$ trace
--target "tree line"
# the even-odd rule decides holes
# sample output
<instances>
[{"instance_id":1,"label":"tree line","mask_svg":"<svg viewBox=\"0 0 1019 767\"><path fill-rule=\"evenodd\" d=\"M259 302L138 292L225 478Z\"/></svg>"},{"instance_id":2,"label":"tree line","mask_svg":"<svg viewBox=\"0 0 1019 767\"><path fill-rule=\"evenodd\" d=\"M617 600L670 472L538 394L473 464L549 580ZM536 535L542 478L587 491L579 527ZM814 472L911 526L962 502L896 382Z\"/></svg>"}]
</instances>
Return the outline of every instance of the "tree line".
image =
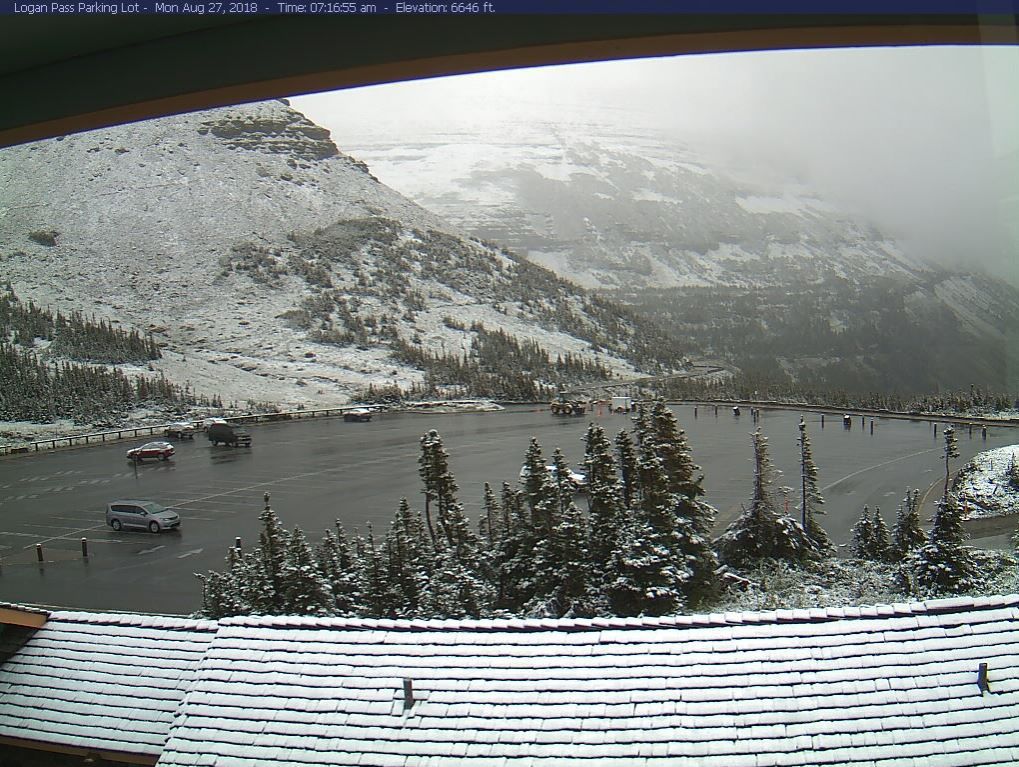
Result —
<instances>
[{"instance_id":1,"label":"tree line","mask_svg":"<svg viewBox=\"0 0 1019 767\"><path fill-rule=\"evenodd\" d=\"M239 614L322 614L389 618L516 616L541 617L654 616L710 607L727 585L740 581L739 571L776 560L803 567L833 556L836 549L817 519L824 503L805 423L800 425L802 488L798 520L786 514L774 491L775 474L764 434L753 432L754 476L752 493L740 516L714 541L715 510L704 500L703 479L672 411L660 401L638 410L632 431L622 430L612 440L598 424L590 424L584 436L587 507L583 512L576 503L576 486L564 456L557 448L548 460L534 438L526 451L519 487L504 482L498 491L485 483L481 516L475 529L467 518L440 434L432 429L421 438L418 466L424 496L421 509L402 498L387 532L349 536L338 521L315 548L299 528L287 532L267 501L258 545L251 550L229 549L226 569L198 575L203 584L202 614L213 618ZM919 594L949 593L970 585L976 576L962 544L961 520L947 490L929 536L920 530L916 494L907 494L907 508L895 530L893 550L886 528L869 513L854 542L854 554L868 558L899 558L902 584ZM958 455L946 441L945 463Z\"/></svg>"},{"instance_id":2,"label":"tree line","mask_svg":"<svg viewBox=\"0 0 1019 767\"><path fill-rule=\"evenodd\" d=\"M9 283L0 295L0 337L25 348L33 348L38 340L49 342L47 353L76 361L112 364L141 363L160 358L161 354L155 340L150 336L144 337L136 330L126 331L113 327L109 321L86 317L76 310L68 315L40 308L31 302L22 303Z\"/></svg>"},{"instance_id":3,"label":"tree line","mask_svg":"<svg viewBox=\"0 0 1019 767\"><path fill-rule=\"evenodd\" d=\"M153 404L175 407L190 405L221 406L219 399L196 395L190 388L171 383L163 375L130 377L119 369L72 361L84 359L107 363L124 362L144 362L161 356L153 339L113 328L108 322L87 320L79 312L67 316L42 309L31 303L23 304L9 287L0 297L0 420L46 422L67 418L79 423L106 422L141 404ZM38 340L50 342L44 352L38 353L33 348Z\"/></svg>"},{"instance_id":4,"label":"tree line","mask_svg":"<svg viewBox=\"0 0 1019 767\"><path fill-rule=\"evenodd\" d=\"M854 392L839 388L818 388L780 380L760 372L742 371L724 380L704 380L680 378L665 379L643 386L656 397L677 400L729 401L764 401L798 405L807 405L845 409L884 410L897 413L978 415L1019 408L1019 397L973 385L966 389L910 394L872 391Z\"/></svg>"}]
</instances>

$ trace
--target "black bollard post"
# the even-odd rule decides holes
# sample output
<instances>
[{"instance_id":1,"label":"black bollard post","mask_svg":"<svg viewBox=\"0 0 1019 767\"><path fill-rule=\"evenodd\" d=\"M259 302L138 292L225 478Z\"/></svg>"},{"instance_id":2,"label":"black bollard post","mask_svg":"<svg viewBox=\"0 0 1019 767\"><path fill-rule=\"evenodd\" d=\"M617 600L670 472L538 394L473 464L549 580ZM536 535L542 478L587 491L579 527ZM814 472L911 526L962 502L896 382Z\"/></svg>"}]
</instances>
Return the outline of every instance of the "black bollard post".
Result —
<instances>
[{"instance_id":1,"label":"black bollard post","mask_svg":"<svg viewBox=\"0 0 1019 767\"><path fill-rule=\"evenodd\" d=\"M822 412L821 416L821 420L820 424L822 429L824 428L825 422L825 416Z\"/></svg>"},{"instance_id":2,"label":"black bollard post","mask_svg":"<svg viewBox=\"0 0 1019 767\"><path fill-rule=\"evenodd\" d=\"M239 536L235 538L235 544L234 548L238 550L238 551L242 549L242 543L241 536L240 538Z\"/></svg>"},{"instance_id":3,"label":"black bollard post","mask_svg":"<svg viewBox=\"0 0 1019 767\"><path fill-rule=\"evenodd\" d=\"M870 434L873 435L874 431L874 421L875 420L871 419L870 424Z\"/></svg>"},{"instance_id":4,"label":"black bollard post","mask_svg":"<svg viewBox=\"0 0 1019 767\"><path fill-rule=\"evenodd\" d=\"M698 413L698 409L695 405L693 412L693 415L696 420Z\"/></svg>"},{"instance_id":5,"label":"black bollard post","mask_svg":"<svg viewBox=\"0 0 1019 767\"><path fill-rule=\"evenodd\" d=\"M81 537L81 549L83 558L88 558L88 546L86 537Z\"/></svg>"},{"instance_id":6,"label":"black bollard post","mask_svg":"<svg viewBox=\"0 0 1019 767\"><path fill-rule=\"evenodd\" d=\"M936 439L937 435L937 423L933 424L933 430L934 436Z\"/></svg>"},{"instance_id":7,"label":"black bollard post","mask_svg":"<svg viewBox=\"0 0 1019 767\"><path fill-rule=\"evenodd\" d=\"M43 549L42 544L36 544L36 549L37 559L39 563L43 563L44 561Z\"/></svg>"},{"instance_id":8,"label":"black bollard post","mask_svg":"<svg viewBox=\"0 0 1019 767\"><path fill-rule=\"evenodd\" d=\"M982 426L982 439L985 440L987 439L987 430L986 426Z\"/></svg>"}]
</instances>

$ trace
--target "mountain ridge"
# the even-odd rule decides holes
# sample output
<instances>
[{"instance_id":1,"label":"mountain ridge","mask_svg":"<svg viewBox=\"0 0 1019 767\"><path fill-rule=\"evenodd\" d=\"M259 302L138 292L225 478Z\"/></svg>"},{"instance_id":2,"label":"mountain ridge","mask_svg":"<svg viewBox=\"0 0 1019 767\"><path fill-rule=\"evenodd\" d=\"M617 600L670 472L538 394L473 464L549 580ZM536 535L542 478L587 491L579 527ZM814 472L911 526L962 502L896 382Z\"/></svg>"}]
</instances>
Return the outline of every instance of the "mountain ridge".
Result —
<instances>
[{"instance_id":1,"label":"mountain ridge","mask_svg":"<svg viewBox=\"0 0 1019 767\"><path fill-rule=\"evenodd\" d=\"M443 385L453 360L472 362L483 339L474 326L503 329L519 343L539 345L547 359L542 370L514 371L551 385L569 370L602 368L610 375L632 375L636 365L658 365L641 346L666 341L649 325L511 254L486 245L378 182L363 163L340 152L326 132L281 100L189 114L12 148L0 153L0 184L9 194L0 207L0 256L6 276L20 297L66 311L75 309L152 333L167 353L149 367L206 392L295 403L344 402L368 387Z\"/></svg>"}]
</instances>

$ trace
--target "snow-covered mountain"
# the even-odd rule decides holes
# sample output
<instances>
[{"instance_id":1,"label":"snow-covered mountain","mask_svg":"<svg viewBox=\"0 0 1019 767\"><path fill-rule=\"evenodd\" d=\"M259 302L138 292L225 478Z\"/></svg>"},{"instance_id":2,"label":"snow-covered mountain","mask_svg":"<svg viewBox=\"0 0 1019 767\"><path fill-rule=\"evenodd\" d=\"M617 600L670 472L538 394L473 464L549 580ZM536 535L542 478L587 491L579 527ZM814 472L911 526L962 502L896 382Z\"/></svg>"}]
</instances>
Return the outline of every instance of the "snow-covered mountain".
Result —
<instances>
[{"instance_id":1,"label":"snow-covered mountain","mask_svg":"<svg viewBox=\"0 0 1019 767\"><path fill-rule=\"evenodd\" d=\"M167 351L155 365L175 381L229 398L305 402L341 401L367 384L406 384L423 379L422 371L394 356L394 346L409 345L425 355L469 352L476 323L537 344L555 359L566 354L625 373L635 369L627 359L636 325L601 302L596 309L584 293L547 272L462 235L461 230L378 182L364 164L339 152L326 132L281 100L162 119L6 149L0 153L0 268L21 298L65 311L76 309L155 334Z\"/></svg>"},{"instance_id":2,"label":"snow-covered mountain","mask_svg":"<svg viewBox=\"0 0 1019 767\"><path fill-rule=\"evenodd\" d=\"M736 365L827 387L924 391L973 383L1011 390L1019 384L1011 338L1019 321L1019 294L1012 286L981 274L965 274L921 263L862 217L851 214L807 188L756 168L737 167L717 153L691 147L652 129L608 115L601 122L567 112L556 122L504 120L497 130L401 130L398 123L371 134L352 131L347 140L382 180L475 235L504 245L572 281L623 300L690 341L692 353L727 358Z\"/></svg>"},{"instance_id":3,"label":"snow-covered mountain","mask_svg":"<svg viewBox=\"0 0 1019 767\"><path fill-rule=\"evenodd\" d=\"M867 222L856 220L801 185L742 180L704 156L666 136L639 126L627 128L608 122L518 123L509 118L497 133L378 134L354 137L357 154L386 182L429 209L478 236L498 242L591 289L690 286L754 286L818 280L834 274L848 279L885 274L910 274L923 268Z\"/></svg>"}]
</instances>

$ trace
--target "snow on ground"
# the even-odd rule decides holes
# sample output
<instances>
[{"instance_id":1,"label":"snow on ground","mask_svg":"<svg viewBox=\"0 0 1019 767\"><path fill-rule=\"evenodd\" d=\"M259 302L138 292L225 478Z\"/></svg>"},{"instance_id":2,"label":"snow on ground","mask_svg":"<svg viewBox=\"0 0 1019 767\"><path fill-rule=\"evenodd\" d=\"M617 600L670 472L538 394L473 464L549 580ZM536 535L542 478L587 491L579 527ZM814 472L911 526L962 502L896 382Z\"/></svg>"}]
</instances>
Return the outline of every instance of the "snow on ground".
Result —
<instances>
[{"instance_id":1,"label":"snow on ground","mask_svg":"<svg viewBox=\"0 0 1019 767\"><path fill-rule=\"evenodd\" d=\"M734 583L711 608L716 613L755 611L777 609L800 609L901 603L913 601L924 596L903 591L898 566L862 560L833 558L799 568L783 562L770 562L739 573L744 581ZM973 549L972 553L982 582L966 593L972 596L1019 593L1019 562L1010 552Z\"/></svg>"},{"instance_id":2,"label":"snow on ground","mask_svg":"<svg viewBox=\"0 0 1019 767\"><path fill-rule=\"evenodd\" d=\"M1019 445L1012 445L980 453L966 466L960 471L954 486L960 500L966 506L969 518L1001 516L1019 513L1019 489L1011 484L1008 477L1008 467L1013 455L1019 462Z\"/></svg>"}]
</instances>

